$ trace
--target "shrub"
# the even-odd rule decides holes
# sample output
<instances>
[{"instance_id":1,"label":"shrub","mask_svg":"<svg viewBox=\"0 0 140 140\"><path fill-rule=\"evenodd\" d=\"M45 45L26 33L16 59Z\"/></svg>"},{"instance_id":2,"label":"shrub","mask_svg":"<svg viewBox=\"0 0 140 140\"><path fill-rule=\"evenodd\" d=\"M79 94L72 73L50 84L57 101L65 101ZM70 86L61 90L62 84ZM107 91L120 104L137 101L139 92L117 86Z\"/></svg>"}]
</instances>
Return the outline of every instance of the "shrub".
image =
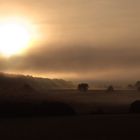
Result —
<instances>
[{"instance_id":1,"label":"shrub","mask_svg":"<svg viewBox=\"0 0 140 140\"><path fill-rule=\"evenodd\" d=\"M140 113L140 100L137 100L133 102L130 106L129 112L132 113Z\"/></svg>"}]
</instances>

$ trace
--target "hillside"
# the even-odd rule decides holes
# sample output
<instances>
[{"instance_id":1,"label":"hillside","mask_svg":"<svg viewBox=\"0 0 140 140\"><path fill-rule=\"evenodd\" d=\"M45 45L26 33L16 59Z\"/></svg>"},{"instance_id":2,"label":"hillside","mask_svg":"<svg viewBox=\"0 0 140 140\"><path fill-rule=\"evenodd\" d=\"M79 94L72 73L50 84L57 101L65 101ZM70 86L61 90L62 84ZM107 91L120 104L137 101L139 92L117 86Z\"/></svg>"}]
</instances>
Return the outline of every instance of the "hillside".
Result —
<instances>
[{"instance_id":1,"label":"hillside","mask_svg":"<svg viewBox=\"0 0 140 140\"><path fill-rule=\"evenodd\" d=\"M46 92L47 90L54 89L70 89L74 88L74 86L72 82L63 80L61 79L54 79L42 78L29 76L8 74L2 73L0 73L0 89L1 93L3 91L7 92L5 91L8 91L21 89L28 90L35 90L41 92Z\"/></svg>"}]
</instances>

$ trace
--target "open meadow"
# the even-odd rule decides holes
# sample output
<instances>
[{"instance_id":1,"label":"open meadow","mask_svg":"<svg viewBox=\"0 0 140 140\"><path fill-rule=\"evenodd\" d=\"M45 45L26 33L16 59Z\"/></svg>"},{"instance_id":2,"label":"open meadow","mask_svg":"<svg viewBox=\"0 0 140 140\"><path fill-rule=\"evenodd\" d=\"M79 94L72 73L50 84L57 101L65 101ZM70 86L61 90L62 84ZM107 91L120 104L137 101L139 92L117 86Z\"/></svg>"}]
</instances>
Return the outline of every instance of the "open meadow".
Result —
<instances>
[{"instance_id":1,"label":"open meadow","mask_svg":"<svg viewBox=\"0 0 140 140\"><path fill-rule=\"evenodd\" d=\"M119 113L117 114L124 113L128 113L131 103L132 103L137 100L140 100L140 92L135 90L117 90L110 92L105 91L107 90L90 90L86 92L81 92L77 90L51 90L46 93L37 98L42 98L42 100L47 99L47 100L63 102L68 104L79 114L93 114L99 111L99 112L101 111L103 113Z\"/></svg>"},{"instance_id":2,"label":"open meadow","mask_svg":"<svg viewBox=\"0 0 140 140\"><path fill-rule=\"evenodd\" d=\"M0 133L2 139L10 139L37 140L41 139L56 140L101 140L136 139L138 136L140 139L140 114L129 113L131 103L137 100L140 100L140 92L133 90L117 90L110 92L105 91L107 90L90 90L86 92L81 92L77 90L48 90L47 92L33 93L27 91L17 93L15 97L14 96L7 95L7 99L14 101L14 100L19 102L11 104L6 105L7 102L1 104L0 111L2 111L8 108L13 115L13 110L15 113L20 112L20 117L19 114L14 116L9 115L0 117Z\"/></svg>"}]
</instances>

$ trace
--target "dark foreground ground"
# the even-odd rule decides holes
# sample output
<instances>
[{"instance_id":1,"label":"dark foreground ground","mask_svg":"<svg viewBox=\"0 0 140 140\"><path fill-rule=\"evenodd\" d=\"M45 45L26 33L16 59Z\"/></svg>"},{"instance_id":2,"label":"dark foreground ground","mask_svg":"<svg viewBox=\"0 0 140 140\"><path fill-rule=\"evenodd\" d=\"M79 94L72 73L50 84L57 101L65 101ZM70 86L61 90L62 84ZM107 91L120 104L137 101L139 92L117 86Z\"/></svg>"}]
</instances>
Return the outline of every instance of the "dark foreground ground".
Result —
<instances>
[{"instance_id":1,"label":"dark foreground ground","mask_svg":"<svg viewBox=\"0 0 140 140\"><path fill-rule=\"evenodd\" d=\"M140 139L140 115L130 114L128 114L123 115L99 115L79 116L57 117L44 117L22 118L0 118L0 139L6 139L13 140L11 139L20 140L40 140L44 139L49 140L117 140L124 139L122 140L134 139Z\"/></svg>"},{"instance_id":2,"label":"dark foreground ground","mask_svg":"<svg viewBox=\"0 0 140 140\"><path fill-rule=\"evenodd\" d=\"M140 114L135 114L135 112L130 113L130 107L133 102L140 99L140 92L134 91L121 91L107 92L103 90L92 91L92 90L85 93L78 92L77 90L57 90L49 91L46 93L34 94L30 94L30 89L29 92L17 92L10 94L4 94L4 99L1 92L0 105L0 140L6 140L4 139L13 140L52 140L117 140L140 139ZM140 106L138 103L138 109L140 113Z\"/></svg>"}]
</instances>

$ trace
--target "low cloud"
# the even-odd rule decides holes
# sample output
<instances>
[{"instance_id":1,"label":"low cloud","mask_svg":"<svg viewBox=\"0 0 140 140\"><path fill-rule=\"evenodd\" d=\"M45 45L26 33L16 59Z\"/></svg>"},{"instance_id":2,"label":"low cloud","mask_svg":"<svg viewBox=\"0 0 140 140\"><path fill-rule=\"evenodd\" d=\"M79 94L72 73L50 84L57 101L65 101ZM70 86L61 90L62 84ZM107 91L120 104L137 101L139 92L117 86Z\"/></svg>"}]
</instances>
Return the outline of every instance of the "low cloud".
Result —
<instances>
[{"instance_id":1,"label":"low cloud","mask_svg":"<svg viewBox=\"0 0 140 140\"><path fill-rule=\"evenodd\" d=\"M137 47L106 47L96 46L96 47L88 45L84 44L86 45L63 45L59 47L56 45L47 46L39 47L33 48L24 55L12 57L8 59L0 58L0 70L3 71L10 72L10 71L14 72L34 74L36 73L40 75L46 75L52 73L57 77L58 75L62 75L66 78L88 79L92 78L101 79L106 79L110 78L111 79L115 78L119 80L123 78L127 79L138 78L139 74L140 66L140 54L139 56L140 49Z\"/></svg>"}]
</instances>

